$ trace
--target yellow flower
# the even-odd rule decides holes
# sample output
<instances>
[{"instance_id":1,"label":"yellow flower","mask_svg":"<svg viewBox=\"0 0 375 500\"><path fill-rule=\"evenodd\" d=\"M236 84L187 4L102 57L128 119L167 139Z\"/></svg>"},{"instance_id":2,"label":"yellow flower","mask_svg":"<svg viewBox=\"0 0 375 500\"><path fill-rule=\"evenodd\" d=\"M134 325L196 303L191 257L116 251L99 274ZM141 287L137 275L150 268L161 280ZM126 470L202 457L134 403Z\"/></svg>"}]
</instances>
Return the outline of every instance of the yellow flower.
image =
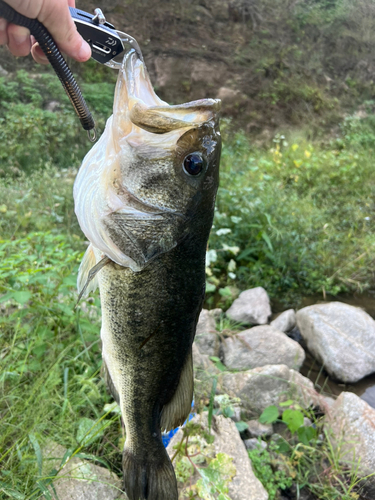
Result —
<instances>
[{"instance_id":1,"label":"yellow flower","mask_svg":"<svg viewBox=\"0 0 375 500\"><path fill-rule=\"evenodd\" d=\"M294 160L294 165L298 168L302 165L303 161L301 160Z\"/></svg>"},{"instance_id":2,"label":"yellow flower","mask_svg":"<svg viewBox=\"0 0 375 500\"><path fill-rule=\"evenodd\" d=\"M297 144L293 144L291 147L294 152L299 148L299 145Z\"/></svg>"},{"instance_id":3,"label":"yellow flower","mask_svg":"<svg viewBox=\"0 0 375 500\"><path fill-rule=\"evenodd\" d=\"M304 155L305 153L306 158L310 158L311 156L311 152L310 152L306 150L305 149Z\"/></svg>"}]
</instances>

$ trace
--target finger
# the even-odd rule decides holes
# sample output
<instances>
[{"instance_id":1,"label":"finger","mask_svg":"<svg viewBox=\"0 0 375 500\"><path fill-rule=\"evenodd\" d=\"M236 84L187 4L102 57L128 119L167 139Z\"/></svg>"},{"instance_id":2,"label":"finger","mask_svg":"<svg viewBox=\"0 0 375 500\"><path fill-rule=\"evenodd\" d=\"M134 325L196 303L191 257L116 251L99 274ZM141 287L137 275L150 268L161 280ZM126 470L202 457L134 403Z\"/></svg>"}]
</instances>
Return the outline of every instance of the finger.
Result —
<instances>
[{"instance_id":1,"label":"finger","mask_svg":"<svg viewBox=\"0 0 375 500\"><path fill-rule=\"evenodd\" d=\"M4 45L8 43L7 28L7 22L5 19L1 18L0 19L0 45Z\"/></svg>"},{"instance_id":2,"label":"finger","mask_svg":"<svg viewBox=\"0 0 375 500\"><path fill-rule=\"evenodd\" d=\"M49 63L48 59L41 48L40 47L38 43L37 42L32 45L31 52L32 56L37 63L42 64L47 64Z\"/></svg>"},{"instance_id":3,"label":"finger","mask_svg":"<svg viewBox=\"0 0 375 500\"><path fill-rule=\"evenodd\" d=\"M80 62L88 60L91 56L91 48L78 33L75 25L70 13L67 2L66 0L61 0L54 2L53 7L51 7L52 2L46 3L46 7L43 10L38 18L48 29L62 52Z\"/></svg>"},{"instance_id":4,"label":"finger","mask_svg":"<svg viewBox=\"0 0 375 500\"><path fill-rule=\"evenodd\" d=\"M7 32L8 38L8 46L11 53L15 56L25 56L30 53L31 45L30 34L29 30L23 27L12 24L8 24Z\"/></svg>"},{"instance_id":5,"label":"finger","mask_svg":"<svg viewBox=\"0 0 375 500\"><path fill-rule=\"evenodd\" d=\"M75 0L68 0L68 5L71 7L75 8Z\"/></svg>"}]
</instances>

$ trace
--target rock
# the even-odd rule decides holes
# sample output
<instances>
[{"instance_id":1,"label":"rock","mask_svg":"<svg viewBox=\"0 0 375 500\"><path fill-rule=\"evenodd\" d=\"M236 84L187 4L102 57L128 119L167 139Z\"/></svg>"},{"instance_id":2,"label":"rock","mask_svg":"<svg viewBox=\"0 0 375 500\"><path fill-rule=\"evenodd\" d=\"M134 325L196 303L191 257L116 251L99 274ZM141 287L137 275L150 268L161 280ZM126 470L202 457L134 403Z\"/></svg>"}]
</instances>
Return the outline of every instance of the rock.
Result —
<instances>
[{"instance_id":1,"label":"rock","mask_svg":"<svg viewBox=\"0 0 375 500\"><path fill-rule=\"evenodd\" d=\"M273 428L272 424L265 424L261 423L257 420L251 420L247 422L248 426L248 431L250 434L252 438L265 437L271 436L273 433Z\"/></svg>"},{"instance_id":2,"label":"rock","mask_svg":"<svg viewBox=\"0 0 375 500\"><path fill-rule=\"evenodd\" d=\"M8 75L8 71L6 70L0 65L0 77L6 76Z\"/></svg>"},{"instance_id":3,"label":"rock","mask_svg":"<svg viewBox=\"0 0 375 500\"><path fill-rule=\"evenodd\" d=\"M66 464L56 477L53 482L58 498L66 500L113 500L118 499L127 500L126 496L121 490L122 482L118 477L107 469L96 465L89 461L73 457ZM49 442L43 451L44 474L46 475L54 468L58 469L67 450L56 443Z\"/></svg>"},{"instance_id":4,"label":"rock","mask_svg":"<svg viewBox=\"0 0 375 500\"><path fill-rule=\"evenodd\" d=\"M353 393L347 392L342 392L331 409L330 413L325 418L325 428L333 438L332 443L334 447L340 454L339 459L344 463L354 464L350 467L354 470L359 462L359 476L363 477L374 472L375 468L375 409L371 408L368 404ZM366 482L364 487L368 494L371 493L367 498L375 498L375 476L371 476Z\"/></svg>"},{"instance_id":5,"label":"rock","mask_svg":"<svg viewBox=\"0 0 375 500\"><path fill-rule=\"evenodd\" d=\"M276 319L271 322L271 326L285 333L286 333L292 330L296 325L296 315L294 310L292 308L281 313Z\"/></svg>"},{"instance_id":6,"label":"rock","mask_svg":"<svg viewBox=\"0 0 375 500\"><path fill-rule=\"evenodd\" d=\"M224 359L224 363L229 369L246 370L267 365L276 364L283 364L298 370L303 363L305 358L305 353L302 347L298 343L291 339L284 333L269 325L265 325L252 328L225 339L222 344L221 350Z\"/></svg>"},{"instance_id":7,"label":"rock","mask_svg":"<svg viewBox=\"0 0 375 500\"><path fill-rule=\"evenodd\" d=\"M216 325L215 320L213 315L210 311L203 309L200 314L197 326L195 338L195 342L199 348L201 354L205 354L211 356L218 356L220 348L220 340L218 335L216 332Z\"/></svg>"},{"instance_id":8,"label":"rock","mask_svg":"<svg viewBox=\"0 0 375 500\"><path fill-rule=\"evenodd\" d=\"M193 343L192 349L193 353L193 363L194 369L197 374L202 371L206 372L213 376L221 373L215 366L213 362L210 360L208 355L201 354L199 349L197 345Z\"/></svg>"},{"instance_id":9,"label":"rock","mask_svg":"<svg viewBox=\"0 0 375 500\"><path fill-rule=\"evenodd\" d=\"M266 324L271 314L270 301L267 293L261 286L256 288L250 289L242 292L227 311L226 314L229 318L242 323L259 325Z\"/></svg>"},{"instance_id":10,"label":"rock","mask_svg":"<svg viewBox=\"0 0 375 500\"><path fill-rule=\"evenodd\" d=\"M301 309L297 313L297 323L309 350L318 361L322 363L329 374L335 379L347 383L354 383L371 373L375 372L375 322L367 313L360 309L340 302L334 302L326 304L318 304Z\"/></svg>"},{"instance_id":11,"label":"rock","mask_svg":"<svg viewBox=\"0 0 375 500\"><path fill-rule=\"evenodd\" d=\"M215 456L218 453L224 453L233 458L233 463L236 469L236 474L230 484L228 494L231 500L268 500L268 495L264 488L253 472L251 462L248 456L245 446L233 421L222 416L218 416L214 420L211 431L214 436L214 441L213 445ZM173 438L168 446L167 451L171 458L175 452L174 446L181 441L182 435L181 429ZM193 423L197 424L200 423L207 433L208 428L207 419L207 411L201 415L194 416ZM190 478L194 484L199 477Z\"/></svg>"},{"instance_id":12,"label":"rock","mask_svg":"<svg viewBox=\"0 0 375 500\"><path fill-rule=\"evenodd\" d=\"M247 450L253 450L259 448L263 450L267 448L267 443L263 441L256 438L252 438L244 440L244 443Z\"/></svg>"},{"instance_id":13,"label":"rock","mask_svg":"<svg viewBox=\"0 0 375 500\"><path fill-rule=\"evenodd\" d=\"M294 370L289 368L285 365L268 365L243 372L233 373L224 373L222 381L223 390L233 397L240 397L243 410L248 410L251 415L258 416L262 413L264 409L271 405L277 405L281 402L291 399L297 402L304 408L317 404L319 397L315 390L312 382Z\"/></svg>"}]
</instances>

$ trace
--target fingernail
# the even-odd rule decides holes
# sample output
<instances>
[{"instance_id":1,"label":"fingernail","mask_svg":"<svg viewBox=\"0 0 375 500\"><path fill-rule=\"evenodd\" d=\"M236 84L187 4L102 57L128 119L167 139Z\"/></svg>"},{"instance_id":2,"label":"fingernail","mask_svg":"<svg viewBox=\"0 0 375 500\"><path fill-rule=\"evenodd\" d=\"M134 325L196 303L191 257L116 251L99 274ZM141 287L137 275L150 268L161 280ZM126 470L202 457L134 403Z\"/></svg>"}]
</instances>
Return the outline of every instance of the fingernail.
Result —
<instances>
[{"instance_id":1,"label":"fingernail","mask_svg":"<svg viewBox=\"0 0 375 500\"><path fill-rule=\"evenodd\" d=\"M12 33L15 44L20 45L24 43L29 39L30 35L30 33L28 29L21 27L17 27L17 30L14 30L13 33Z\"/></svg>"},{"instance_id":2,"label":"fingernail","mask_svg":"<svg viewBox=\"0 0 375 500\"><path fill-rule=\"evenodd\" d=\"M82 60L86 60L90 58L88 57L91 57L91 49L89 45L86 41L82 40L82 43L77 55L78 59Z\"/></svg>"}]
</instances>

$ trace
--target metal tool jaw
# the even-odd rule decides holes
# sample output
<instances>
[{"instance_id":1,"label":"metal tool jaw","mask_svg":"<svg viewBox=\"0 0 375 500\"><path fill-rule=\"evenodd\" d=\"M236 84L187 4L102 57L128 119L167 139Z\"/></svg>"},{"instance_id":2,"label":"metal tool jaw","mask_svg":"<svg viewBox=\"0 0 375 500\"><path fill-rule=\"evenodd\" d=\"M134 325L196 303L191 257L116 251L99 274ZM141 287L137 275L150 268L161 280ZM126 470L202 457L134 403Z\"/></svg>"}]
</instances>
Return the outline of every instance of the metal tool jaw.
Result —
<instances>
[{"instance_id":1,"label":"metal tool jaw","mask_svg":"<svg viewBox=\"0 0 375 500\"><path fill-rule=\"evenodd\" d=\"M79 33L90 45L92 52L92 58L98 62L118 70L121 66L121 63L114 60L114 58L126 50L126 45L134 49L142 61L143 59L142 53L136 40L128 34L118 31L111 23L107 22L101 9L95 9L95 13L91 14L75 8L70 7L70 12Z\"/></svg>"}]
</instances>

